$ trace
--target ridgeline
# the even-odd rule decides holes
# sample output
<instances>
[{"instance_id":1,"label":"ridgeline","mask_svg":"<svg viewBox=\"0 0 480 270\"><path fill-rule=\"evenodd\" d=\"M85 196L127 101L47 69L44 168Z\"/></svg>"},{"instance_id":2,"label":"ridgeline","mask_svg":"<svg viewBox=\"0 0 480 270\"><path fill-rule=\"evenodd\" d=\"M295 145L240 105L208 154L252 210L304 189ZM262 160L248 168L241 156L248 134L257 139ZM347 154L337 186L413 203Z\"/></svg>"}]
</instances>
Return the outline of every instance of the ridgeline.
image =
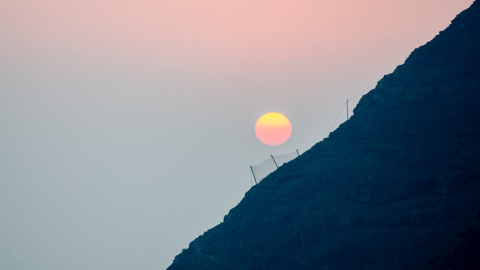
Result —
<instances>
[{"instance_id":1,"label":"ridgeline","mask_svg":"<svg viewBox=\"0 0 480 270\"><path fill-rule=\"evenodd\" d=\"M329 136L296 159L282 166L245 194L244 199L224 217L224 221L190 243L189 247L175 258L168 270L267 269L330 269L475 269L480 263L480 0L476 0L471 7L457 16L449 27L425 45L413 51L405 62L380 80L375 88L362 97L351 118Z\"/></svg>"}]
</instances>

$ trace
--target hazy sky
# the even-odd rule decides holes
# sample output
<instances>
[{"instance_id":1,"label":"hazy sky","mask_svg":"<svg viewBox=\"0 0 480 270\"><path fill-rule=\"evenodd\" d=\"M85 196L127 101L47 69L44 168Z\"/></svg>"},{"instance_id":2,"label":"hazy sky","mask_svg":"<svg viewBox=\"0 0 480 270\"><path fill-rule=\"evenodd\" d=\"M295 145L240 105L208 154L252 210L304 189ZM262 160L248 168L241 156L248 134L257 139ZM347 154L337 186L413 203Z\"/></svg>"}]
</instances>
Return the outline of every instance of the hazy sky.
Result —
<instances>
[{"instance_id":1,"label":"hazy sky","mask_svg":"<svg viewBox=\"0 0 480 270\"><path fill-rule=\"evenodd\" d=\"M413 49L422 45L448 26L455 15L469 6L474 0L272 0L265 1L209 0L202 1L160 0L46 0L40 1L0 0L0 269L72 270L81 269L165 269L190 241L223 220L223 216L241 200L251 181L249 166L260 163L270 155L288 153L298 148L304 150L324 138L346 99L375 86L376 81L402 63ZM254 126L258 116L271 111L281 112L289 118L293 126L292 137L284 145L273 147L263 145L255 138Z\"/></svg>"}]
</instances>

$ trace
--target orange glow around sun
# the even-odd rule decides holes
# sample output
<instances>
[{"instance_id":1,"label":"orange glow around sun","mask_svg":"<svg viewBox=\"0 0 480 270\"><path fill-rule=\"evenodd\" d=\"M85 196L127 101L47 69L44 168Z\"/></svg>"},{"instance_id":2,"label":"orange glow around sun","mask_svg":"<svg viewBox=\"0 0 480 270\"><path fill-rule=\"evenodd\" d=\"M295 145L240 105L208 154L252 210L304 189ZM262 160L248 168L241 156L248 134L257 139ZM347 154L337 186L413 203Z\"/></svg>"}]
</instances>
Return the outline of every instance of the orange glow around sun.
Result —
<instances>
[{"instance_id":1,"label":"orange glow around sun","mask_svg":"<svg viewBox=\"0 0 480 270\"><path fill-rule=\"evenodd\" d=\"M290 136L292 131L292 127L290 122L283 114L276 112L271 112L261 116L257 121L255 125L255 132L258 139L263 143L270 146L276 146L284 143L288 140Z\"/></svg>"}]
</instances>

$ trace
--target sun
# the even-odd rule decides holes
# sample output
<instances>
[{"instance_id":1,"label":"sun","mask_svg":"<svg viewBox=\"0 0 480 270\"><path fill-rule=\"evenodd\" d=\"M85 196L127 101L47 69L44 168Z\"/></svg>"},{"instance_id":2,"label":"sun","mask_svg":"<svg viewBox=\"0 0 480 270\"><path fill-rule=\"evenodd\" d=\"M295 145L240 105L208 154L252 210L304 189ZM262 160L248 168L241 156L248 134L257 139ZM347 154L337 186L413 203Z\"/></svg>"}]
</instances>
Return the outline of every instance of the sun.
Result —
<instances>
[{"instance_id":1,"label":"sun","mask_svg":"<svg viewBox=\"0 0 480 270\"><path fill-rule=\"evenodd\" d=\"M256 137L263 143L270 146L275 146L280 145L284 143L288 140L290 136L292 131L292 127L290 122L287 117L280 113L276 112L271 112L261 116L256 122L255 127Z\"/></svg>"}]
</instances>

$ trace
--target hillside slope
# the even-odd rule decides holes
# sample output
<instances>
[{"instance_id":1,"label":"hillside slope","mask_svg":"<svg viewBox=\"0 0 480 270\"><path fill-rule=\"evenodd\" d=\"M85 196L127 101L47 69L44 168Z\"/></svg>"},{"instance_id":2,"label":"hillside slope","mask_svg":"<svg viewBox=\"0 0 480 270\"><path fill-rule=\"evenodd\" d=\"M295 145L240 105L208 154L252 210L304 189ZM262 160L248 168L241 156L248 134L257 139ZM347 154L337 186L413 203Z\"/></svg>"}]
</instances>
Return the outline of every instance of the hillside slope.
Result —
<instances>
[{"instance_id":1,"label":"hillside slope","mask_svg":"<svg viewBox=\"0 0 480 270\"><path fill-rule=\"evenodd\" d=\"M425 45L413 51L404 64L378 82L377 86L361 99L351 119L343 124L325 140L317 144L297 159L284 165L246 193L245 198L225 216L224 221L193 241L188 248L176 257L169 270L186 269L331 269L472 269L480 263L480 2L477 0L470 8L458 15L449 27Z\"/></svg>"}]
</instances>

